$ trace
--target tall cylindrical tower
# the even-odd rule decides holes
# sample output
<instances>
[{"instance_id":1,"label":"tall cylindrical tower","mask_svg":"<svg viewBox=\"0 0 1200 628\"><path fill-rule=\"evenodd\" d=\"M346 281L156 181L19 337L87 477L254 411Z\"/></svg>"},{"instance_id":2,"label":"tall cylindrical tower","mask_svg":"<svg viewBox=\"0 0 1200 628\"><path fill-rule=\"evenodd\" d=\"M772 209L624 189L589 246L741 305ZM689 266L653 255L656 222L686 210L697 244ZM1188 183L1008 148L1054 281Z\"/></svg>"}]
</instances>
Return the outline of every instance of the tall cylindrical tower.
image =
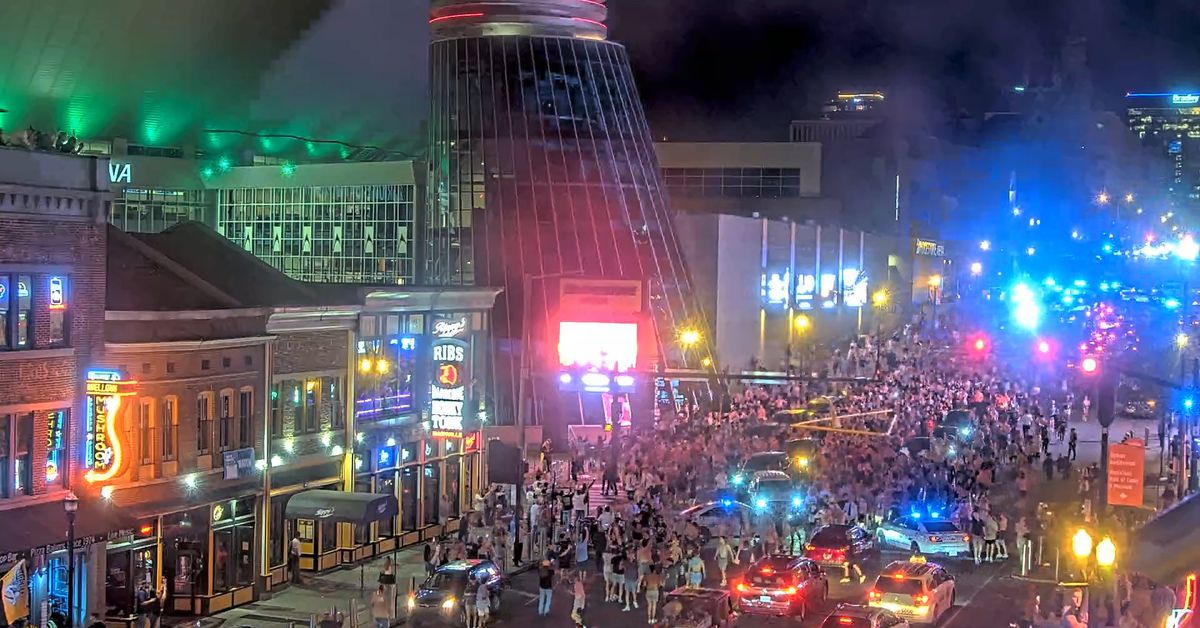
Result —
<instances>
[{"instance_id":1,"label":"tall cylindrical tower","mask_svg":"<svg viewBox=\"0 0 1200 628\"><path fill-rule=\"evenodd\" d=\"M501 404L516 397L519 340L526 324L535 343L546 338L544 324L553 305L553 281L533 280L529 312L522 311L524 278L572 274L594 278L643 280L662 356L680 359L673 335L684 325L703 325L678 239L672 226L652 141L624 47L608 41L604 0L433 0L431 12L431 89L426 278L435 283L504 287L493 316L495 337L500 339L495 364Z\"/></svg>"}]
</instances>

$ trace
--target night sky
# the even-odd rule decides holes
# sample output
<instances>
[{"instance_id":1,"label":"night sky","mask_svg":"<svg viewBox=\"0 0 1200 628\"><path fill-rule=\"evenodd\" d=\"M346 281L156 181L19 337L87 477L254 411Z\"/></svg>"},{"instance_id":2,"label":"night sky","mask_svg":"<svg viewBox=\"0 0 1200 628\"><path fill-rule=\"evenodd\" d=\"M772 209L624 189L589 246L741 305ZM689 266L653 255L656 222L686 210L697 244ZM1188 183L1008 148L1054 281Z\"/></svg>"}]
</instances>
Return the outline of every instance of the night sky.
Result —
<instances>
[{"instance_id":1,"label":"night sky","mask_svg":"<svg viewBox=\"0 0 1200 628\"><path fill-rule=\"evenodd\" d=\"M894 105L934 127L949 114L961 111L973 113L1003 108L1003 90L1022 82L1028 68L1033 78L1047 77L1062 40L1069 33L1086 35L1096 97L1100 107L1118 109L1124 92L1200 88L1200 3L1193 0L666 0L610 0L610 38L627 45L655 136L675 139L786 140L788 121L805 114L839 88L886 89Z\"/></svg>"}]
</instances>

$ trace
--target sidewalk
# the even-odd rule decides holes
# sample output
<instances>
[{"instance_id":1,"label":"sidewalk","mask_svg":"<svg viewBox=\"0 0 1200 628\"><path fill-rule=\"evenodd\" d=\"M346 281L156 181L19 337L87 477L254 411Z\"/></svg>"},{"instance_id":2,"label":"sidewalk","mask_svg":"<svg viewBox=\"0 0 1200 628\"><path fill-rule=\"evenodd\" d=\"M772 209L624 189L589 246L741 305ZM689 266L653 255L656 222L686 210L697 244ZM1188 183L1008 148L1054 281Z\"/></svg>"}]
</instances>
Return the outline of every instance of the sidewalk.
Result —
<instances>
[{"instance_id":1,"label":"sidewalk","mask_svg":"<svg viewBox=\"0 0 1200 628\"><path fill-rule=\"evenodd\" d=\"M293 623L308 626L310 615L323 613L333 608L346 614L346 628L350 626L349 610L354 602L358 610L358 626L372 626L368 605L370 597L378 585L378 576L388 555L384 555L350 569L338 569L322 574L304 576L304 584L293 584L270 592L270 597L206 617L163 617L163 626L198 626L202 628L215 628L221 626L263 628L281 628ZM419 585L425 578L421 544L400 550L395 553L398 605L403 616L404 600L414 580Z\"/></svg>"}]
</instances>

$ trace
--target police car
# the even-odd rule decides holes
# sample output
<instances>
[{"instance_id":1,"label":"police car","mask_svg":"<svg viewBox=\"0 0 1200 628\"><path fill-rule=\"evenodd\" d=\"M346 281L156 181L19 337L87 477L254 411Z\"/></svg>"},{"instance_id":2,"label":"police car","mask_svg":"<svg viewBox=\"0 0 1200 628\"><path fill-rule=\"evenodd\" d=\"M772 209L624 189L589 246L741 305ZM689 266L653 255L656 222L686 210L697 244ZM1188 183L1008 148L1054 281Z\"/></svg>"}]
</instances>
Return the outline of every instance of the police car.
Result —
<instances>
[{"instance_id":1,"label":"police car","mask_svg":"<svg viewBox=\"0 0 1200 628\"><path fill-rule=\"evenodd\" d=\"M879 547L896 549L918 553L943 554L949 556L969 555L971 551L970 535L962 530L955 524L946 520L913 513L881 524L876 532L876 539Z\"/></svg>"},{"instance_id":2,"label":"police car","mask_svg":"<svg viewBox=\"0 0 1200 628\"><path fill-rule=\"evenodd\" d=\"M788 467L788 456L786 452L780 451L768 451L754 454L747 458L730 477L730 483L735 487L742 487L750 481L755 473L761 471L785 471Z\"/></svg>"},{"instance_id":3,"label":"police car","mask_svg":"<svg viewBox=\"0 0 1200 628\"><path fill-rule=\"evenodd\" d=\"M749 522L753 513L751 506L745 503L728 498L724 498L695 505L680 512L679 516L682 520L692 522L699 528L702 541L706 543L716 531L726 527L732 530L740 531L743 524Z\"/></svg>"},{"instance_id":4,"label":"police car","mask_svg":"<svg viewBox=\"0 0 1200 628\"><path fill-rule=\"evenodd\" d=\"M946 570L936 563L927 562L924 558L918 556L906 561L895 561L885 567L868 593L868 606L886 609L911 622L933 625L955 604L955 580Z\"/></svg>"},{"instance_id":5,"label":"police car","mask_svg":"<svg viewBox=\"0 0 1200 628\"><path fill-rule=\"evenodd\" d=\"M756 513L764 513L785 514L790 523L798 520L803 511L805 499L802 493L796 489L790 476L782 471L759 471L754 474L747 488L748 496L748 501Z\"/></svg>"}]
</instances>

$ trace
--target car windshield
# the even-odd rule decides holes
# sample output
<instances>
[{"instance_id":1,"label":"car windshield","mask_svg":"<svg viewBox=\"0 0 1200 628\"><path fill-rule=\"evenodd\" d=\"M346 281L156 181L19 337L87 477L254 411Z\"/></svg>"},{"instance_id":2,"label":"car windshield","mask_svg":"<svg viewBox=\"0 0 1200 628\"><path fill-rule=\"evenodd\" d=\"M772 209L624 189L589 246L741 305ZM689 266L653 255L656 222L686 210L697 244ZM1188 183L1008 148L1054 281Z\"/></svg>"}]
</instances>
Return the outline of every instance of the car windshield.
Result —
<instances>
[{"instance_id":1,"label":"car windshield","mask_svg":"<svg viewBox=\"0 0 1200 628\"><path fill-rule=\"evenodd\" d=\"M843 615L837 615L836 614L828 617L822 625L822 628L871 628L871 622L867 619L859 617L851 617Z\"/></svg>"},{"instance_id":2,"label":"car windshield","mask_svg":"<svg viewBox=\"0 0 1200 628\"><path fill-rule=\"evenodd\" d=\"M776 497L785 497L792 491L792 485L789 480L781 479L763 479L758 484L758 492Z\"/></svg>"},{"instance_id":3,"label":"car windshield","mask_svg":"<svg viewBox=\"0 0 1200 628\"><path fill-rule=\"evenodd\" d=\"M767 455L754 455L747 459L743 465L743 469L747 471L752 471L769 470L778 467L779 463L779 454L769 454Z\"/></svg>"},{"instance_id":4,"label":"car windshield","mask_svg":"<svg viewBox=\"0 0 1200 628\"><path fill-rule=\"evenodd\" d=\"M462 587L467 575L465 571L439 571L430 576L422 586L422 588L436 590L456 590Z\"/></svg>"},{"instance_id":5,"label":"car windshield","mask_svg":"<svg viewBox=\"0 0 1200 628\"><path fill-rule=\"evenodd\" d=\"M907 595L913 595L923 593L923 588L920 580L904 578L897 578L884 576L879 578L875 586L876 590L882 593L891 593Z\"/></svg>"},{"instance_id":6,"label":"car windshield","mask_svg":"<svg viewBox=\"0 0 1200 628\"><path fill-rule=\"evenodd\" d=\"M950 522L939 521L935 522L929 522L925 523L925 527L928 532L935 533L945 533L958 531L956 526Z\"/></svg>"}]
</instances>

